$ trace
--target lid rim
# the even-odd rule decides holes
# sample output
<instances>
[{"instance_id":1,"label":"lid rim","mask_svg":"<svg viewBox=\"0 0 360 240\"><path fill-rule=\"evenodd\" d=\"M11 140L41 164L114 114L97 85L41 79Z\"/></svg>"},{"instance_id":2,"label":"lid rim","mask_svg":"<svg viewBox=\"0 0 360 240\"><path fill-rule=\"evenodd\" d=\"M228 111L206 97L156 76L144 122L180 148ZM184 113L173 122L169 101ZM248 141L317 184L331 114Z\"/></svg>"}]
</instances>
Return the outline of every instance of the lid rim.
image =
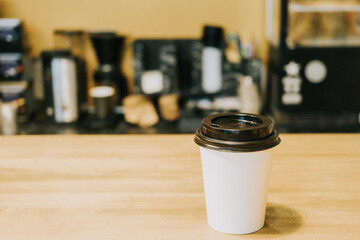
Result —
<instances>
[{"instance_id":1,"label":"lid rim","mask_svg":"<svg viewBox=\"0 0 360 240\"><path fill-rule=\"evenodd\" d=\"M242 113L222 113L220 114L215 114L205 117L202 121L202 126L196 130L195 138L194 140L196 144L203 147L219 151L238 152L251 152L265 150L277 146L281 141L278 133L273 124L271 119L262 115Z\"/></svg>"},{"instance_id":2,"label":"lid rim","mask_svg":"<svg viewBox=\"0 0 360 240\"><path fill-rule=\"evenodd\" d=\"M194 137L194 142L198 145L202 147L207 148L212 150L230 152L253 152L265 150L272 148L280 144L281 140L277 131L275 130L267 137L262 139L247 141L230 141L220 140L209 138L205 136L201 133L201 127L196 132L195 139Z\"/></svg>"}]
</instances>

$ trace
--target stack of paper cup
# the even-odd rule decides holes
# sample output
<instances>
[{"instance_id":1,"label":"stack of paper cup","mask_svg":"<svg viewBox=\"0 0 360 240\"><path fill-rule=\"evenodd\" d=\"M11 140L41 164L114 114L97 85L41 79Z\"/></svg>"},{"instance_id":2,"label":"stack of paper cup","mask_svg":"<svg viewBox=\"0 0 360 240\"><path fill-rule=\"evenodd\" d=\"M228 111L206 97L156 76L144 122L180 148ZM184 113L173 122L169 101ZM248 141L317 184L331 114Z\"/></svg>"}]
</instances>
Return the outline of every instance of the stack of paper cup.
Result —
<instances>
[{"instance_id":1,"label":"stack of paper cup","mask_svg":"<svg viewBox=\"0 0 360 240\"><path fill-rule=\"evenodd\" d=\"M195 141L200 147L203 175L208 224L217 231L233 234L244 234L254 232L260 229L264 224L268 186L271 162L272 148L276 146L280 143L280 138L270 119L264 116L252 114L225 113L221 114L214 114L203 119L201 128L196 131Z\"/></svg>"}]
</instances>

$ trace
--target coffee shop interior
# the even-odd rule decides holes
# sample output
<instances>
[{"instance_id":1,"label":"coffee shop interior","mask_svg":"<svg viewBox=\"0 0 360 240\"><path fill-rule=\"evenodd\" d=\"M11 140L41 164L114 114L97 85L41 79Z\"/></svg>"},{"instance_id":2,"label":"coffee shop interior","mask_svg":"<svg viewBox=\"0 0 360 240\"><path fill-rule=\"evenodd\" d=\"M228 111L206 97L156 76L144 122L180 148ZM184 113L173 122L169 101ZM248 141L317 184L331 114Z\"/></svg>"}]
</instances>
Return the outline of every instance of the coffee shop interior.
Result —
<instances>
[{"instance_id":1,"label":"coffee shop interior","mask_svg":"<svg viewBox=\"0 0 360 240\"><path fill-rule=\"evenodd\" d=\"M360 1L255 0L249 1L232 0L220 1L213 0L179 1L154 0L150 1L131 0L66 0L58 1L36 0L0 0L0 109L1 135L26 134L133 134L194 133L201 124L201 119L212 113L237 112L264 114L272 118L281 133L340 132L360 132Z\"/></svg>"},{"instance_id":2,"label":"coffee shop interior","mask_svg":"<svg viewBox=\"0 0 360 240\"><path fill-rule=\"evenodd\" d=\"M317 240L360 240L360 0L0 0L0 240L79 240L220 240L248 239Z\"/></svg>"}]
</instances>

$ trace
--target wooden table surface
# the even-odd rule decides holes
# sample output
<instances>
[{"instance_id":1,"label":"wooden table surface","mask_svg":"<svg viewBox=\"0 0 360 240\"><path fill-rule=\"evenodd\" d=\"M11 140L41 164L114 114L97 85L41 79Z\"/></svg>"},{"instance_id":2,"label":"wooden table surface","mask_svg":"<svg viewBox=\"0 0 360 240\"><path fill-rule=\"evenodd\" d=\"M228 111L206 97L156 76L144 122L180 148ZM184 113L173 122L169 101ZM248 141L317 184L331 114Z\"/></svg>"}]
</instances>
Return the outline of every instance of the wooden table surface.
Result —
<instances>
[{"instance_id":1,"label":"wooden table surface","mask_svg":"<svg viewBox=\"0 0 360 240\"><path fill-rule=\"evenodd\" d=\"M283 134L281 144L276 148L272 169L265 227L256 233L245 235L230 235L217 232L207 226L199 150L193 142L193 135L137 135L103 136L20 136L0 138L0 240L19 239L67 239L82 239L86 240L99 239L157 239L205 239L273 239L335 239L360 239L360 134Z\"/></svg>"}]
</instances>

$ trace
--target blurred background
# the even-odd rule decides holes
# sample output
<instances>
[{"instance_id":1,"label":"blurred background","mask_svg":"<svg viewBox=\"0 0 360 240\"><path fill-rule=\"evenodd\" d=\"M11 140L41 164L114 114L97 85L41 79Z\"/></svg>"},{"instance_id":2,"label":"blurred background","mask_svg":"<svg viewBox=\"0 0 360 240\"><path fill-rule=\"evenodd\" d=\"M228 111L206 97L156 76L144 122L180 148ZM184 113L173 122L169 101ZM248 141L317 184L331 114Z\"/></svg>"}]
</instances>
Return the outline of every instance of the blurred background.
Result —
<instances>
[{"instance_id":1,"label":"blurred background","mask_svg":"<svg viewBox=\"0 0 360 240\"><path fill-rule=\"evenodd\" d=\"M152 133L193 133L201 124L201 119L211 113L228 111L265 114L272 118L281 132L360 132L360 1L311 0L257 0L249 1L229 0L217 1L213 0L175 1L154 0L150 1L128 0L59 1L51 0L0 0L0 132L5 135L22 134L87 134Z\"/></svg>"}]
</instances>

